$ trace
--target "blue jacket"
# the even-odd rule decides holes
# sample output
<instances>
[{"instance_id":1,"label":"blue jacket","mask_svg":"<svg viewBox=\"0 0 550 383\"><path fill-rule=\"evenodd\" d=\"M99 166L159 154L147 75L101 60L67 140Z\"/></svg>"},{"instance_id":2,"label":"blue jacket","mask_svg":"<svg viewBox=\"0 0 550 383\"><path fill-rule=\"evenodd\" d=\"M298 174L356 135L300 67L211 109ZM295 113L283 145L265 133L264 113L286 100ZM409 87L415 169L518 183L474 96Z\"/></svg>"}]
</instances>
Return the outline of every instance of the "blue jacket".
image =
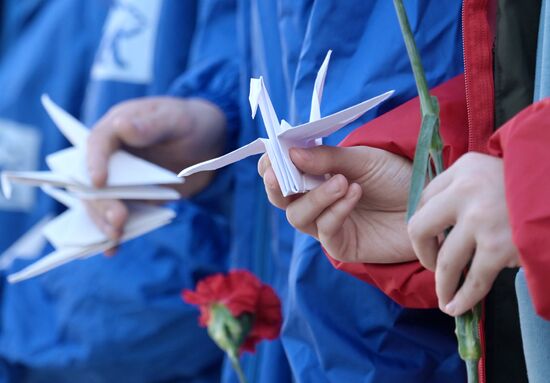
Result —
<instances>
[{"instance_id":1,"label":"blue jacket","mask_svg":"<svg viewBox=\"0 0 550 383\"><path fill-rule=\"evenodd\" d=\"M17 38L9 39L10 43L0 61L0 82L2 89L0 100L0 119L3 124L0 154L0 170L30 170L45 169L44 156L66 146L66 141L45 113L40 103L40 94L49 93L53 99L73 114L78 115L89 69L106 9L104 5L79 4L73 0L63 0L56 2L45 2L40 6L36 5L31 11L28 7L32 2L6 2L10 7L5 17L12 15L17 20L26 14L25 23L7 23L3 25L7 36L18 32ZM0 196L0 227L4 228L0 241L0 254L35 222L52 210L54 205L51 199L30 188L21 187L16 190L11 201L6 201ZM85 27L88 33L75 33ZM47 44L55 40L57 44Z\"/></svg>"},{"instance_id":2,"label":"blue jacket","mask_svg":"<svg viewBox=\"0 0 550 383\"><path fill-rule=\"evenodd\" d=\"M63 107L75 115L79 114L86 81L107 8L103 3L94 3L65 0L46 2L9 0L3 3L2 39L3 43L0 64L0 82L2 89L0 100L0 166L1 170L30 170L45 169L44 157L48 154L61 149L68 144L45 113L40 103L40 94L47 93ZM33 362L31 355L45 345L42 341L52 333L52 329L46 327L52 311L30 295L17 293L39 284L33 281L24 287L6 285L3 279L0 286L2 292L0 326L0 381L18 381L12 374L26 370L14 364ZM59 205L35 189L17 187L10 202L0 198L0 226L2 233L0 240L0 252L4 252L10 245L45 215L59 213ZM37 337L30 340L29 331L39 330L43 332ZM19 358L19 347L24 347L27 357ZM40 245L30 253L24 255L37 256L40 251ZM2 257L2 267L9 267L10 263L3 263L11 257ZM24 341L17 345L13 339L20 336ZM12 332L14 323L17 330Z\"/></svg>"},{"instance_id":3,"label":"blue jacket","mask_svg":"<svg viewBox=\"0 0 550 383\"><path fill-rule=\"evenodd\" d=\"M295 234L289 227L282 212L268 205L261 181L256 173L256 158L236 164L235 234L233 240L232 265L250 268L275 286L283 301L285 315L281 341L296 382L464 382L465 374L457 354L452 321L437 311L403 309L373 287L332 268L316 241L302 234ZM313 85L318 68L329 49L334 50L328 73L321 110L324 116L391 89L397 90L392 98L354 124L324 141L334 145L354 128L415 96L415 85L393 7L391 1L379 1L243 0L240 8L242 80L240 101L242 116L241 145L266 134L260 122L250 120L247 96L249 77L262 75L279 117L295 124L307 121ZM461 1L442 2L415 0L407 6L425 65L430 85L435 85L463 71L460 22ZM279 381L284 359L278 352L269 352L278 346L275 342L265 344L256 358L245 361L245 370L259 382Z\"/></svg>"},{"instance_id":4,"label":"blue jacket","mask_svg":"<svg viewBox=\"0 0 550 383\"><path fill-rule=\"evenodd\" d=\"M6 53L22 35L34 21L41 12L41 9L46 6L46 2L41 0L0 0L0 57L3 57Z\"/></svg>"},{"instance_id":5,"label":"blue jacket","mask_svg":"<svg viewBox=\"0 0 550 383\"><path fill-rule=\"evenodd\" d=\"M6 287L4 295L2 354L9 362L22 364L24 380L34 382L151 382L173 380L184 382L217 382L222 354L198 325L196 310L181 301L180 290L194 286L197 280L208 274L224 270L227 250L227 224L223 218L219 195L207 190L197 201L184 201L171 204L178 217L167 226L120 246L117 256L111 259L99 256L65 265L42 276L16 285ZM103 37L95 36L98 46L83 106L86 123L91 126L111 106L128 98L164 93L178 74L186 69L189 49L195 28L196 5L194 1L161 0L149 2L114 2L107 20ZM20 268L29 262L19 261L12 269ZM37 314L22 316L20 312L33 312ZM88 64L84 70L87 75L91 69ZM76 99L80 103L83 97L81 92Z\"/></svg>"}]
</instances>

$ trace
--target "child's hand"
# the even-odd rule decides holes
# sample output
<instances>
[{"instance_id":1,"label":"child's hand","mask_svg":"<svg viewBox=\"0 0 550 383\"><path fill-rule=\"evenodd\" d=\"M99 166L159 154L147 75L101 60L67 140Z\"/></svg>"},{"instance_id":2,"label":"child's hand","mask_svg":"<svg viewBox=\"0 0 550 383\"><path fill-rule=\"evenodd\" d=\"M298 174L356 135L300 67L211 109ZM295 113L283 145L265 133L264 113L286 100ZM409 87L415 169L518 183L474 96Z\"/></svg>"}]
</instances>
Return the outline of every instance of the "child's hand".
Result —
<instances>
[{"instance_id":1,"label":"child's hand","mask_svg":"<svg viewBox=\"0 0 550 383\"><path fill-rule=\"evenodd\" d=\"M455 317L465 312L486 296L499 272L505 267L514 267L519 265L519 256L512 237L505 197L503 165L501 159L477 153L470 153L465 155L452 166L433 180L424 191L416 214L411 218L408 228L413 247L420 261L426 268L435 271L436 289L441 310ZM458 288L461 276L470 263L469 269L462 286ZM441 245L439 240L447 229L453 228Z\"/></svg>"}]
</instances>

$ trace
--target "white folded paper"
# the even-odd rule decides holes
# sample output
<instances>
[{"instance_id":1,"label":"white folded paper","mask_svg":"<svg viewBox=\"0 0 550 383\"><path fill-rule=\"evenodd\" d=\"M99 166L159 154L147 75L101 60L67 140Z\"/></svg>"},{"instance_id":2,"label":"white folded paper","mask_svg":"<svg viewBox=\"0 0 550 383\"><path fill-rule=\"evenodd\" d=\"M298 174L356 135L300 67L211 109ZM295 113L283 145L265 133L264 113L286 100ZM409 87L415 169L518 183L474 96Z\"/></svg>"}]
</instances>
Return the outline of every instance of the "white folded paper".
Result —
<instances>
[{"instance_id":1,"label":"white folded paper","mask_svg":"<svg viewBox=\"0 0 550 383\"><path fill-rule=\"evenodd\" d=\"M45 171L35 172L31 171L13 172L7 171L2 173L1 180L3 193L8 199L11 194L11 183L17 182L36 186L50 185L67 189L84 199L124 199L155 200L171 200L180 198L179 193L171 188L159 186L165 184L179 184L183 182L176 174L157 165L144 160L122 150L118 150L111 156L108 167L108 178L106 187L100 189L93 187L88 172L86 164L86 144L89 133L88 129L73 117L54 103L48 96L44 95L42 101L44 107L58 128L73 146L46 156L46 161L51 171Z\"/></svg>"},{"instance_id":2,"label":"white folded paper","mask_svg":"<svg viewBox=\"0 0 550 383\"><path fill-rule=\"evenodd\" d=\"M42 102L47 112L60 130L73 146L47 156L46 161L51 171L39 171L3 172L1 176L2 190L7 199L11 194L11 184L16 182L40 187L52 197L68 207L66 211L40 227L39 237L43 237L54 246L55 251L22 270L7 277L9 282L14 283L36 276L73 260L84 258L98 254L117 245L97 228L88 215L81 200L90 199L157 200L170 200L180 198L179 193L173 189L158 185L182 183L176 174L121 150L114 153L110 159L108 166L108 178L106 188L93 188L86 166L86 145L89 132L80 122L52 102L47 96L42 96ZM171 209L133 201L127 203L129 214L120 243L129 240L165 225L173 220L175 214Z\"/></svg>"},{"instance_id":3,"label":"white folded paper","mask_svg":"<svg viewBox=\"0 0 550 383\"><path fill-rule=\"evenodd\" d=\"M323 182L324 178L304 174L297 169L290 159L289 150L294 147L305 148L316 146L322 144L322 139L337 131L360 117L369 110L375 107L388 98L393 94L392 90L334 114L321 118L320 107L326 75L331 54L329 51L317 75L313 90L309 122L295 127L291 126L284 120L279 121L262 78L251 79L249 99L254 119L259 105L263 121L267 131L268 139L260 138L238 149L223 156L197 164L187 168L180 172L179 177L186 177L198 172L215 170L241 160L249 156L267 152L283 195L286 196L311 190Z\"/></svg>"},{"instance_id":4,"label":"white folded paper","mask_svg":"<svg viewBox=\"0 0 550 383\"><path fill-rule=\"evenodd\" d=\"M46 215L0 255L0 270L6 270L10 268L15 260L20 259L30 260L36 258L40 255L47 243L46 239L43 234L43 228L54 218L50 215Z\"/></svg>"},{"instance_id":5,"label":"white folded paper","mask_svg":"<svg viewBox=\"0 0 550 383\"><path fill-rule=\"evenodd\" d=\"M63 190L54 188L48 185L43 187L44 192L67 206L68 210L46 224L42 229L42 235L54 246L55 251L44 257L22 270L8 276L8 282L15 283L42 274L52 269L74 260L84 258L101 253L117 244L98 229L89 217L83 205L79 200ZM137 202L129 202L127 205L129 209L129 216L123 231L123 235L119 243L123 243L167 224L173 220L175 214L171 209Z\"/></svg>"}]
</instances>

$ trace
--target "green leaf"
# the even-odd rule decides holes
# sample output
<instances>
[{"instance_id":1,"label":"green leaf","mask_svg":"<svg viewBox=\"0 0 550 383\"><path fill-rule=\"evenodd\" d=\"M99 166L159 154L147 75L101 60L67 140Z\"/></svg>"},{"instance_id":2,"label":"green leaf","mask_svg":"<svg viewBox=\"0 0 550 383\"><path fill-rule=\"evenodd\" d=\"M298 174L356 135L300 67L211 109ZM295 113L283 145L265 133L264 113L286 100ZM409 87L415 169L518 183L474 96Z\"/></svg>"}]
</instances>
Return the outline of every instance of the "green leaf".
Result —
<instances>
[{"instance_id":1,"label":"green leaf","mask_svg":"<svg viewBox=\"0 0 550 383\"><path fill-rule=\"evenodd\" d=\"M413 164L413 169L410 189L409 192L407 212L407 220L409 220L416 210L422 192L424 188L428 171L431 144L434 130L437 125L439 120L437 116L429 114L423 116L415 154Z\"/></svg>"}]
</instances>

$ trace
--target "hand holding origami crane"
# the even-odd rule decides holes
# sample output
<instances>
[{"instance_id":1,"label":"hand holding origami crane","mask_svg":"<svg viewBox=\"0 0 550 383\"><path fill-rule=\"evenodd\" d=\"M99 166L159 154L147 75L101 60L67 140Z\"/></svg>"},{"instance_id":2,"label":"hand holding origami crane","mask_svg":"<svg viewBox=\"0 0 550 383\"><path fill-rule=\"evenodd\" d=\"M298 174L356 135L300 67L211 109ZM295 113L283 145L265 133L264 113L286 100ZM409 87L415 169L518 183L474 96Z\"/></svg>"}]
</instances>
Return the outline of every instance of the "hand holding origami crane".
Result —
<instances>
[{"instance_id":1,"label":"hand holding origami crane","mask_svg":"<svg viewBox=\"0 0 550 383\"><path fill-rule=\"evenodd\" d=\"M176 174L121 150L114 153L109 162L109 175L106 186L98 189L92 186L86 166L86 143L89 132L82 124L52 102L47 96L43 96L42 101L45 108L62 133L74 146L49 155L46 160L51 171L21 172L2 172L2 189L7 198L11 193L11 183L15 182L39 186L50 196L68 207L66 211L41 227L42 235L54 246L56 250L28 267L8 277L8 281L14 283L36 276L73 260L84 258L98 254L118 244L97 228L88 215L81 199L165 200L180 198L175 190L157 185L182 183ZM170 209L138 202L127 202L129 216L123 229L123 235L119 242L124 242L167 224L175 217L175 213Z\"/></svg>"},{"instance_id":2,"label":"hand holding origami crane","mask_svg":"<svg viewBox=\"0 0 550 383\"><path fill-rule=\"evenodd\" d=\"M328 116L321 118L320 107L325 79L331 54L329 51L317 75L313 90L310 117L310 122L294 127L290 126L285 120L279 121L262 78L256 79L251 79L249 99L252 111L252 115L254 119L258 105L267 131L268 139L260 138L236 150L225 155L187 168L180 172L179 177L186 177L198 172L215 170L253 155L267 152L283 195L287 196L308 191L320 185L325 179L301 173L292 162L289 155L289 150L294 147L305 148L321 145L321 139L337 131L360 117L369 110L383 102L393 94L393 90Z\"/></svg>"},{"instance_id":3,"label":"hand holding origami crane","mask_svg":"<svg viewBox=\"0 0 550 383\"><path fill-rule=\"evenodd\" d=\"M14 182L36 186L50 185L66 189L81 199L137 199L172 200L181 197L174 189L158 186L164 184L178 184L182 182L174 173L122 150L116 151L110 158L108 170L109 175L106 187L98 189L93 187L88 172L86 162L86 146L89 133L88 129L77 120L54 103L48 96L44 95L42 99L42 103L49 115L63 134L73 146L46 156L46 162L52 171L33 171L3 172L1 177L3 194L9 199L11 192L11 183Z\"/></svg>"}]
</instances>

